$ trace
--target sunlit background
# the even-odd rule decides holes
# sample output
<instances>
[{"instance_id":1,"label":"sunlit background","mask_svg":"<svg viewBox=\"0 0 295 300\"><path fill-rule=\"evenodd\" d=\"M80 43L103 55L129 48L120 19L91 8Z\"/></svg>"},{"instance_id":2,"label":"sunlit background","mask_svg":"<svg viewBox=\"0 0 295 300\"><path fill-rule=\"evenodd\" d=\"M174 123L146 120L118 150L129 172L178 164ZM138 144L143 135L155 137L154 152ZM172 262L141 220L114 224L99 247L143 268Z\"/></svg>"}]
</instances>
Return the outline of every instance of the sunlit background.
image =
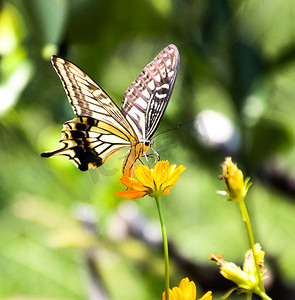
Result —
<instances>
[{"instance_id":1,"label":"sunlit background","mask_svg":"<svg viewBox=\"0 0 295 300\"><path fill-rule=\"evenodd\" d=\"M214 299L219 299L232 285L219 275L217 266L208 259L210 253L220 254L227 260L242 264L244 254L249 247L244 226L237 206L215 193L225 187L218 179L224 157L230 155L253 183L247 198L247 204L255 231L255 238L266 252L266 266L270 274L265 284L272 299L295 300L295 117L295 0L250 0L246 1L212 0L145 0L107 1L85 0L4 0L0 6L0 190L0 298L39 299L113 299L143 300L160 299L164 288L164 266L161 244L161 235L154 201L148 197L134 201L123 200L115 196L115 192L124 189L120 182L122 162L125 154L124 150L113 156L99 169L82 172L65 158L42 159L40 152L57 149L63 122L72 119L74 115L61 83L50 62L50 56L56 54L71 60L88 73L120 106L124 92L146 65L168 44L174 43L180 51L180 68L173 95L157 132L163 132L182 124L182 128L162 134L154 140L154 147L163 159L178 165L184 165L187 169L169 195L163 198L163 207L171 249L171 286L178 285L181 278L188 276L197 283L199 298L206 290L213 290Z\"/></svg>"}]
</instances>

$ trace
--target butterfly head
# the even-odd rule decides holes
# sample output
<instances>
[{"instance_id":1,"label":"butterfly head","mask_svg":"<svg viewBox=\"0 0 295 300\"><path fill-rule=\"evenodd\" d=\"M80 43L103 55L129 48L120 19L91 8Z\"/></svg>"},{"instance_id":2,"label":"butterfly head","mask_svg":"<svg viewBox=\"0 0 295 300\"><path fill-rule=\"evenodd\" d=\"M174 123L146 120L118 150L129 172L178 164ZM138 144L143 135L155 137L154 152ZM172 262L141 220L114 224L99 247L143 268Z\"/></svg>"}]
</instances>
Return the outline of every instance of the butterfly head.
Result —
<instances>
[{"instance_id":1,"label":"butterfly head","mask_svg":"<svg viewBox=\"0 0 295 300\"><path fill-rule=\"evenodd\" d=\"M141 140L136 146L137 151L138 155L138 157L146 156L145 155L145 153L152 147L153 143L153 141L147 139L145 140Z\"/></svg>"},{"instance_id":2,"label":"butterfly head","mask_svg":"<svg viewBox=\"0 0 295 300\"><path fill-rule=\"evenodd\" d=\"M151 148L154 143L153 141L149 140L143 140L141 144L142 144L143 153L144 153L150 148Z\"/></svg>"}]
</instances>

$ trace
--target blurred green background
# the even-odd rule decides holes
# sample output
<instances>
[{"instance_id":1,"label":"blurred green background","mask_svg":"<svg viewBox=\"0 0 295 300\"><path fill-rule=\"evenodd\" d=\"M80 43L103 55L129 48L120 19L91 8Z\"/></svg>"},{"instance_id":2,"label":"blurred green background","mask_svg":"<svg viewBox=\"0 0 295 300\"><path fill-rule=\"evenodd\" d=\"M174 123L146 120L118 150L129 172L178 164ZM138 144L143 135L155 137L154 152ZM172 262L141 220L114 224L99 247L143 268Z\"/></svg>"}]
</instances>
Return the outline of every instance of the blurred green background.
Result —
<instances>
[{"instance_id":1,"label":"blurred green background","mask_svg":"<svg viewBox=\"0 0 295 300\"><path fill-rule=\"evenodd\" d=\"M187 168L170 194L162 199L169 238L178 254L171 257L171 286L178 285L182 277L189 276L198 285L198 298L210 287L216 300L227 290L216 267L208 258L210 253L220 254L227 260L242 264L244 254L248 248L246 233L237 206L216 194L216 190L223 190L223 184L218 178L224 157L230 155L253 183L247 201L256 239L266 252L266 268L270 271L266 284L273 299L295 299L293 287L295 282L295 148L295 2L271 0L228 1L224 0L139 0L114 1L76 0L3 0L0 5L0 59L1 63L0 92L0 230L0 298L26 299L106 299L96 293L103 288L110 299L160 299L164 286L164 270L162 252L157 242L161 239L155 203L148 197L135 201L128 201L117 198L114 193L125 188L119 182L124 151L117 153L98 169L82 173L65 158L41 159L40 152L57 149L63 122L75 117L59 80L50 62L50 55L56 54L71 60L84 70L120 105L124 92L145 66L168 44L173 43L179 48L181 61L174 92L157 132L162 132L183 123L182 129L163 134L155 139L155 148L165 160ZM180 258L193 264L194 268L189 268Z\"/></svg>"}]
</instances>

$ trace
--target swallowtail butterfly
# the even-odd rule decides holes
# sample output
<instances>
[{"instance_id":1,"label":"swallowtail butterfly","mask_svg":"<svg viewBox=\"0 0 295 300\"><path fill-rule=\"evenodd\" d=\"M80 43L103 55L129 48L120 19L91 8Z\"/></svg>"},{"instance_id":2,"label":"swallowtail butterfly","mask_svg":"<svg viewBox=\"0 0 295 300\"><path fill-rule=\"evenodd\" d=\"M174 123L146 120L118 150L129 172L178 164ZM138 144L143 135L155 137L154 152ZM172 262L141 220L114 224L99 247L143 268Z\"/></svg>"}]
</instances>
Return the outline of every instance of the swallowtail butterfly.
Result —
<instances>
[{"instance_id":1,"label":"swallowtail butterfly","mask_svg":"<svg viewBox=\"0 0 295 300\"><path fill-rule=\"evenodd\" d=\"M153 145L151 139L158 126L168 104L176 80L179 64L179 53L177 47L173 45L169 45L159 53L155 59L145 67L137 79L133 82L124 95L121 111L102 88L97 84L83 71L74 64L67 60L57 56L52 56L51 61L63 84L70 102L77 117L70 121L64 123L62 131L61 148L54 151L41 153L41 157L66 156L81 170L86 171L90 167L99 167L114 153L123 148L129 148L123 163L123 175L131 177L133 173L133 168L139 158L146 155L146 151Z\"/></svg>"}]
</instances>

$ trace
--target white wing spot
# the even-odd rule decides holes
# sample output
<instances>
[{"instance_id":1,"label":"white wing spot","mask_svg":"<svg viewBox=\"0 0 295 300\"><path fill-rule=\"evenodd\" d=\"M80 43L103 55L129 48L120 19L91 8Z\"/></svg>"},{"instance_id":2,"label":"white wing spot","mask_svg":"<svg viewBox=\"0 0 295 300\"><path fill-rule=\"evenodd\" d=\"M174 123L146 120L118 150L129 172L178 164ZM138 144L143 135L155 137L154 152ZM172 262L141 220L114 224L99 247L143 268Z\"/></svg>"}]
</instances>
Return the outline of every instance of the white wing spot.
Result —
<instances>
[{"instance_id":1,"label":"white wing spot","mask_svg":"<svg viewBox=\"0 0 295 300\"><path fill-rule=\"evenodd\" d=\"M162 86L157 89L165 88L163 89L169 89L169 84L163 84Z\"/></svg>"},{"instance_id":2,"label":"white wing spot","mask_svg":"<svg viewBox=\"0 0 295 300\"><path fill-rule=\"evenodd\" d=\"M150 94L147 89L144 89L142 92L143 96L147 98L148 100L150 96Z\"/></svg>"},{"instance_id":3,"label":"white wing spot","mask_svg":"<svg viewBox=\"0 0 295 300\"><path fill-rule=\"evenodd\" d=\"M172 77L174 75L174 71L170 71L168 74L168 77Z\"/></svg>"},{"instance_id":4,"label":"white wing spot","mask_svg":"<svg viewBox=\"0 0 295 300\"><path fill-rule=\"evenodd\" d=\"M155 88L155 84L154 81L150 81L148 84L148 87L152 90L156 89Z\"/></svg>"},{"instance_id":5,"label":"white wing spot","mask_svg":"<svg viewBox=\"0 0 295 300\"><path fill-rule=\"evenodd\" d=\"M154 79L159 82L161 81L161 76L158 74L154 76Z\"/></svg>"},{"instance_id":6,"label":"white wing spot","mask_svg":"<svg viewBox=\"0 0 295 300\"><path fill-rule=\"evenodd\" d=\"M148 108L147 107L147 102L143 99L140 97L136 99L136 103L142 107L144 109Z\"/></svg>"},{"instance_id":7,"label":"white wing spot","mask_svg":"<svg viewBox=\"0 0 295 300\"><path fill-rule=\"evenodd\" d=\"M95 151L100 154L100 153L106 149L110 144L106 143L99 145L95 147Z\"/></svg>"},{"instance_id":8,"label":"white wing spot","mask_svg":"<svg viewBox=\"0 0 295 300\"><path fill-rule=\"evenodd\" d=\"M98 137L98 133L97 132L93 132L89 131L88 134L88 138L97 138Z\"/></svg>"},{"instance_id":9,"label":"white wing spot","mask_svg":"<svg viewBox=\"0 0 295 300\"><path fill-rule=\"evenodd\" d=\"M164 94L159 94L158 91L155 95L157 96L155 97L162 99L160 98L165 98L167 94L166 93Z\"/></svg>"}]
</instances>

